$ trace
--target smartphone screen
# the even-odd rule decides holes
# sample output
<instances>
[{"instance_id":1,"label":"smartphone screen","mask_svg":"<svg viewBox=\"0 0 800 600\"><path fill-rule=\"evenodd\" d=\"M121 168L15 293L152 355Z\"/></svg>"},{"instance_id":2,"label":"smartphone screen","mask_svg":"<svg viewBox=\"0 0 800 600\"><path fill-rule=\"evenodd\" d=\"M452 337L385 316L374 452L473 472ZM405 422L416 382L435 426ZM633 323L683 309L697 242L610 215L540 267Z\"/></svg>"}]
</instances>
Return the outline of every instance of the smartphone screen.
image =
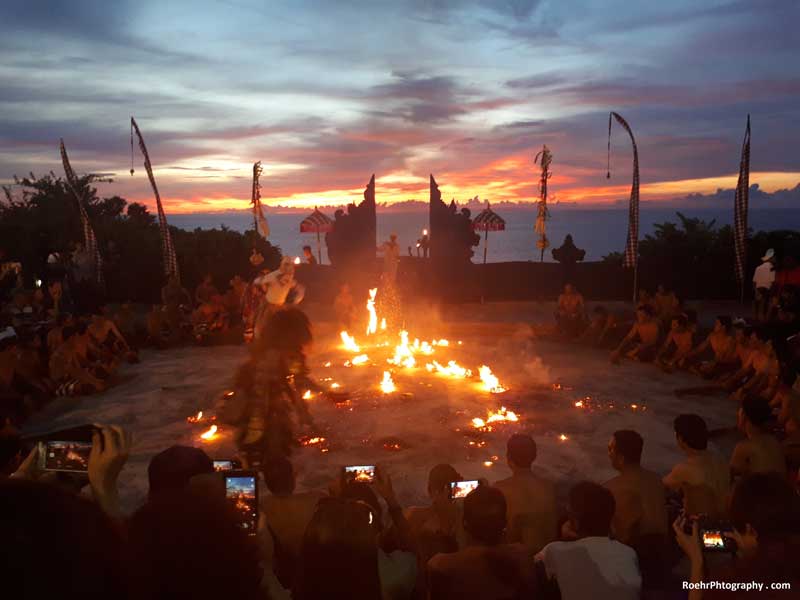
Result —
<instances>
[{"instance_id":1,"label":"smartphone screen","mask_svg":"<svg viewBox=\"0 0 800 600\"><path fill-rule=\"evenodd\" d=\"M237 469L241 465L239 465L238 461L232 460L213 460L213 466L214 470L218 472L225 471L229 471Z\"/></svg>"},{"instance_id":2,"label":"smartphone screen","mask_svg":"<svg viewBox=\"0 0 800 600\"><path fill-rule=\"evenodd\" d=\"M479 480L466 480L464 481L450 482L450 498L455 499L463 498L465 497L479 486Z\"/></svg>"},{"instance_id":3,"label":"smartphone screen","mask_svg":"<svg viewBox=\"0 0 800 600\"><path fill-rule=\"evenodd\" d=\"M345 481L348 482L373 483L375 479L375 465L361 465L359 466L345 466L344 471Z\"/></svg>"},{"instance_id":4,"label":"smartphone screen","mask_svg":"<svg viewBox=\"0 0 800 600\"><path fill-rule=\"evenodd\" d=\"M250 535L256 535L258 522L257 478L254 473L244 473L225 476L226 497L239 515L241 527Z\"/></svg>"},{"instance_id":5,"label":"smartphone screen","mask_svg":"<svg viewBox=\"0 0 800 600\"><path fill-rule=\"evenodd\" d=\"M92 442L70 441L50 440L39 443L39 462L41 469L49 471L82 472L88 472L89 457L92 446Z\"/></svg>"},{"instance_id":6,"label":"smartphone screen","mask_svg":"<svg viewBox=\"0 0 800 600\"><path fill-rule=\"evenodd\" d=\"M725 539L722 532L719 530L702 530L702 538L703 548L709 550L723 550L726 548Z\"/></svg>"}]
</instances>

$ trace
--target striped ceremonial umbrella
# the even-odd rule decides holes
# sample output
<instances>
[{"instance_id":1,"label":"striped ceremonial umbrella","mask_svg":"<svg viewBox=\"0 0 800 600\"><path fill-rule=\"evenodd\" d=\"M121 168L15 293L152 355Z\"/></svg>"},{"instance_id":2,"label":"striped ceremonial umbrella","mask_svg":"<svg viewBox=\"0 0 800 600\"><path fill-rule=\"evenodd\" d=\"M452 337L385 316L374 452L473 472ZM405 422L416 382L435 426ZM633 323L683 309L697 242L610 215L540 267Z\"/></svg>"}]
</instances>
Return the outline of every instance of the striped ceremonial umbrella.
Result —
<instances>
[{"instance_id":1,"label":"striped ceremonial umbrella","mask_svg":"<svg viewBox=\"0 0 800 600\"><path fill-rule=\"evenodd\" d=\"M487 208L477 215L474 219L472 224L473 230L480 231L484 231L484 252L483 261L485 265L487 260L488 240L488 232L505 230L505 222L501 217L491 210L489 203L487 201Z\"/></svg>"},{"instance_id":2,"label":"striped ceremonial umbrella","mask_svg":"<svg viewBox=\"0 0 800 600\"><path fill-rule=\"evenodd\" d=\"M321 243L320 232L329 232L333 230L334 222L316 207L314 211L300 223L300 233L312 233L316 232L317 239L319 264L321 264Z\"/></svg>"}]
</instances>

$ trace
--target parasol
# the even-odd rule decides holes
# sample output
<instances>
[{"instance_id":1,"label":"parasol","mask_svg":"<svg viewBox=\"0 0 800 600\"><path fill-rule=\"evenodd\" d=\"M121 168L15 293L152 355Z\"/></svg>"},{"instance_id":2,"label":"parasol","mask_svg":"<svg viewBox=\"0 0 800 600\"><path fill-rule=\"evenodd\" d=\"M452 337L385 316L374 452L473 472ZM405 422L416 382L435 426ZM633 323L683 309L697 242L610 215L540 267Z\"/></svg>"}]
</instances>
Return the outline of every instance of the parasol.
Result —
<instances>
[{"instance_id":1,"label":"parasol","mask_svg":"<svg viewBox=\"0 0 800 600\"><path fill-rule=\"evenodd\" d=\"M320 232L329 232L333 230L333 221L315 207L314 211L307 217L300 222L300 233L316 233L317 239L318 253L319 263L322 264L321 255L321 243Z\"/></svg>"},{"instance_id":2,"label":"parasol","mask_svg":"<svg viewBox=\"0 0 800 600\"><path fill-rule=\"evenodd\" d=\"M487 259L488 239L488 232L505 230L505 222L501 217L491 210L489 203L487 201L487 208L476 216L472 224L473 230L485 232L484 239L484 265Z\"/></svg>"}]
</instances>

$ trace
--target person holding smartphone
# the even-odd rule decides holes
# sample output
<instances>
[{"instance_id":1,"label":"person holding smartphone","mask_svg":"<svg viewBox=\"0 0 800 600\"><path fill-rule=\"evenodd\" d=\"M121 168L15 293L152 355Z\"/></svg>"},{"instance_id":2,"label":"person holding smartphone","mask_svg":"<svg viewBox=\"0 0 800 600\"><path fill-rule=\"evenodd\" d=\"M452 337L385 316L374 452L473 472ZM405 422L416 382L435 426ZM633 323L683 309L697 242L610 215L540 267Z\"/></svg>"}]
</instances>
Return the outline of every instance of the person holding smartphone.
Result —
<instances>
[{"instance_id":1,"label":"person holding smartphone","mask_svg":"<svg viewBox=\"0 0 800 600\"><path fill-rule=\"evenodd\" d=\"M690 582L696 584L705 581L733 583L756 583L764 585L757 597L769 600L774 599L797 598L800 587L800 528L798 524L800 516L800 499L785 478L773 473L761 473L747 476L735 487L730 504L731 530L722 531L722 535L736 543L736 554L728 564L716 569L706 567L704 546L701 542L701 527L696 519L689 528L687 519L682 515L672 524L678 544L689 559L691 567ZM735 597L731 590L711 590L691 589L688 600L694 600ZM783 589L772 589L772 584L789 585Z\"/></svg>"}]
</instances>

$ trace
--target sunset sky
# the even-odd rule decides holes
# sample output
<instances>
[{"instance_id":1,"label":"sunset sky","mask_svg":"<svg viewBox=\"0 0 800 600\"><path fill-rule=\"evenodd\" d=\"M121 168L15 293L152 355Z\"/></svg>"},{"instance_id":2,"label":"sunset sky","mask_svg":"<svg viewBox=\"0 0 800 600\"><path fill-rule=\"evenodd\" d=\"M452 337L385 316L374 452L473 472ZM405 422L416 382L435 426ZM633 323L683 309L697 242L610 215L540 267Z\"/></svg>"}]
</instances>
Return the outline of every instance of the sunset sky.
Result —
<instances>
[{"instance_id":1,"label":"sunset sky","mask_svg":"<svg viewBox=\"0 0 800 600\"><path fill-rule=\"evenodd\" d=\"M608 112L615 109L629 120L639 143L643 199L655 200L734 187L746 115L753 115L752 180L768 191L795 187L800 181L800 34L800 2L789 0L631 2L627 0L513 0L279 1L233 0L182 2L155 0L51 1L3 0L0 13L0 182L9 183L14 174L61 172L57 140L63 136L76 171L113 174L115 181L100 190L152 205L152 195L137 148L131 178L129 119L134 114L145 137L167 212L203 212L248 207L253 161L263 160L262 193L266 204L291 206L336 205L358 199L371 174L376 173L379 202L427 199L428 174L433 172L446 198L535 201L537 172L532 158L545 142L554 154L551 192L558 200L597 203L624 199L630 188L631 151L628 137L615 124L612 147L612 180L605 179Z\"/></svg>"}]
</instances>

